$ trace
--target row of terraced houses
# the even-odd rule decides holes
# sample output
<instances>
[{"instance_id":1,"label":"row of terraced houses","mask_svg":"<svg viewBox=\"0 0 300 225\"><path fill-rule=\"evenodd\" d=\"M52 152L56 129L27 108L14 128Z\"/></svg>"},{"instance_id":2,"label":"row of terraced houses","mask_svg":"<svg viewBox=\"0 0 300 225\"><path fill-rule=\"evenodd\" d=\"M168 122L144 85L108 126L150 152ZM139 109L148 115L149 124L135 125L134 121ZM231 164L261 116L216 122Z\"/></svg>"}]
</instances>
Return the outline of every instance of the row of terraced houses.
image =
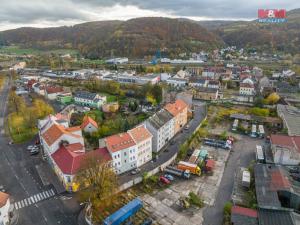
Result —
<instances>
[{"instance_id":1,"label":"row of terraced houses","mask_svg":"<svg viewBox=\"0 0 300 225\"><path fill-rule=\"evenodd\" d=\"M99 140L99 148L91 151L86 150L83 136L83 132L93 132L97 131L98 127L97 123L89 117L85 117L81 126L69 127L70 117L73 111L67 111L67 113L59 113L55 116L51 115L44 119L39 121L39 134L43 151L45 156L65 187L69 191L77 191L78 185L73 181L76 174L81 168L86 158L91 157L99 157L105 161L110 162L117 174L123 173L137 168L152 160L152 152L159 152L173 137L177 133L184 127L188 120L188 106L183 100L176 100L176 102L168 104L162 109L149 118L141 124L126 132L113 135Z\"/></svg>"}]
</instances>

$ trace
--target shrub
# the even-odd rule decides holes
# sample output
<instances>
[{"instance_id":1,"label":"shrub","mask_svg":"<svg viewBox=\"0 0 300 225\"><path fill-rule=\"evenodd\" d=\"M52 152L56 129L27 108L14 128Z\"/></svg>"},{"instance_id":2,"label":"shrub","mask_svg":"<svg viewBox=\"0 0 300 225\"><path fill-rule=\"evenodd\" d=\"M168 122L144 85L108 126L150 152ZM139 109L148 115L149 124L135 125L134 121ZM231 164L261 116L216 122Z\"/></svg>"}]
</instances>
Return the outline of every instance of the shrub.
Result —
<instances>
[{"instance_id":1,"label":"shrub","mask_svg":"<svg viewBox=\"0 0 300 225\"><path fill-rule=\"evenodd\" d=\"M202 208L204 205L204 203L202 199L197 195L193 192L190 192L189 195L189 200L190 204L194 205L200 208Z\"/></svg>"}]
</instances>

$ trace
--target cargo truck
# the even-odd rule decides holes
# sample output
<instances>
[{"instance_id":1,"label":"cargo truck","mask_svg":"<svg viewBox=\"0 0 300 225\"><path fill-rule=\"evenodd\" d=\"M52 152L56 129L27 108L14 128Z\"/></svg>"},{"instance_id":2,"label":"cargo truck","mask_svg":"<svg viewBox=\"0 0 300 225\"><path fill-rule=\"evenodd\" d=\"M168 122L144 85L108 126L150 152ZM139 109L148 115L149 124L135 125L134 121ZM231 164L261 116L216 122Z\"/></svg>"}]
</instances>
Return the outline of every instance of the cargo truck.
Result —
<instances>
[{"instance_id":1,"label":"cargo truck","mask_svg":"<svg viewBox=\"0 0 300 225\"><path fill-rule=\"evenodd\" d=\"M164 169L164 172L168 173L172 175L173 175L187 179L191 178L190 177L190 171L188 170L181 170L174 167L168 166Z\"/></svg>"},{"instance_id":2,"label":"cargo truck","mask_svg":"<svg viewBox=\"0 0 300 225\"><path fill-rule=\"evenodd\" d=\"M190 173L200 176L201 175L201 171L200 167L196 164L191 163L182 161L180 161L177 166L178 169L183 171L188 170L190 171Z\"/></svg>"}]
</instances>

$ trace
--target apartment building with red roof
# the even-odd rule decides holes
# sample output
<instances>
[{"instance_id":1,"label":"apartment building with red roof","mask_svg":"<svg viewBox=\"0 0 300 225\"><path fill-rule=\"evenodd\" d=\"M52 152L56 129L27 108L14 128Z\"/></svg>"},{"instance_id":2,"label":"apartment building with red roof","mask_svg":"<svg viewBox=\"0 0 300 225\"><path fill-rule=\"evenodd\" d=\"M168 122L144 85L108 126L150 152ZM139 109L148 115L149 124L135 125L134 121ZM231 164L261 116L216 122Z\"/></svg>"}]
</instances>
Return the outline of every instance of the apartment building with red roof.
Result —
<instances>
[{"instance_id":1,"label":"apartment building with red roof","mask_svg":"<svg viewBox=\"0 0 300 225\"><path fill-rule=\"evenodd\" d=\"M174 103L170 103L165 106L164 108L170 113L174 116L175 120L175 131L174 129L175 134L179 132L182 127L187 123L188 117L188 106L183 100L179 99L177 99Z\"/></svg>"},{"instance_id":2,"label":"apartment building with red roof","mask_svg":"<svg viewBox=\"0 0 300 225\"><path fill-rule=\"evenodd\" d=\"M0 224L3 225L9 224L10 218L10 208L11 206L10 201L9 194L5 193L0 191Z\"/></svg>"},{"instance_id":3,"label":"apartment building with red roof","mask_svg":"<svg viewBox=\"0 0 300 225\"><path fill-rule=\"evenodd\" d=\"M137 146L137 167L139 167L148 162L152 159L152 135L149 131L145 126L146 125L142 124L128 131L128 132L132 138L135 142Z\"/></svg>"},{"instance_id":4,"label":"apartment building with red roof","mask_svg":"<svg viewBox=\"0 0 300 225\"><path fill-rule=\"evenodd\" d=\"M54 170L57 175L62 182L66 189L71 192L74 192L78 190L78 185L74 181L75 176L80 170L80 169L84 168L86 160L89 158L96 158L103 162L107 162L111 161L111 156L106 148L102 148L95 150L86 152L84 146L80 143L76 143L72 144L61 144L60 148L55 152L51 156L53 160Z\"/></svg>"}]
</instances>

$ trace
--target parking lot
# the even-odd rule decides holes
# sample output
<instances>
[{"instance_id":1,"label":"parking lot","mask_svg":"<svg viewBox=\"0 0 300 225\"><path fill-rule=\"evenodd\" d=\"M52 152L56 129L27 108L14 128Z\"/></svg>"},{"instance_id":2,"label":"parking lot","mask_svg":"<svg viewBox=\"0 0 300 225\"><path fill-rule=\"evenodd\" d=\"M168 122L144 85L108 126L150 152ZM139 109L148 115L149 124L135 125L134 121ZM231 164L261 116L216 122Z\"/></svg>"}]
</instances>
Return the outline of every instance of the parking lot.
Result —
<instances>
[{"instance_id":1,"label":"parking lot","mask_svg":"<svg viewBox=\"0 0 300 225\"><path fill-rule=\"evenodd\" d=\"M184 180L177 178L170 187L162 191L159 191L151 195L148 194L142 197L142 198L146 204L146 208L160 224L202 224L203 219L202 215L203 209L192 208L187 209L183 209L179 206L178 201L180 197L186 197L191 192L198 194L204 202L206 206L210 206L214 205L217 193L225 166L225 164L230 152L222 149L216 149L212 147L204 146L204 147L208 152L209 156L213 158L216 162L213 174L211 175L203 175L200 177L193 176L190 180Z\"/></svg>"}]
</instances>

